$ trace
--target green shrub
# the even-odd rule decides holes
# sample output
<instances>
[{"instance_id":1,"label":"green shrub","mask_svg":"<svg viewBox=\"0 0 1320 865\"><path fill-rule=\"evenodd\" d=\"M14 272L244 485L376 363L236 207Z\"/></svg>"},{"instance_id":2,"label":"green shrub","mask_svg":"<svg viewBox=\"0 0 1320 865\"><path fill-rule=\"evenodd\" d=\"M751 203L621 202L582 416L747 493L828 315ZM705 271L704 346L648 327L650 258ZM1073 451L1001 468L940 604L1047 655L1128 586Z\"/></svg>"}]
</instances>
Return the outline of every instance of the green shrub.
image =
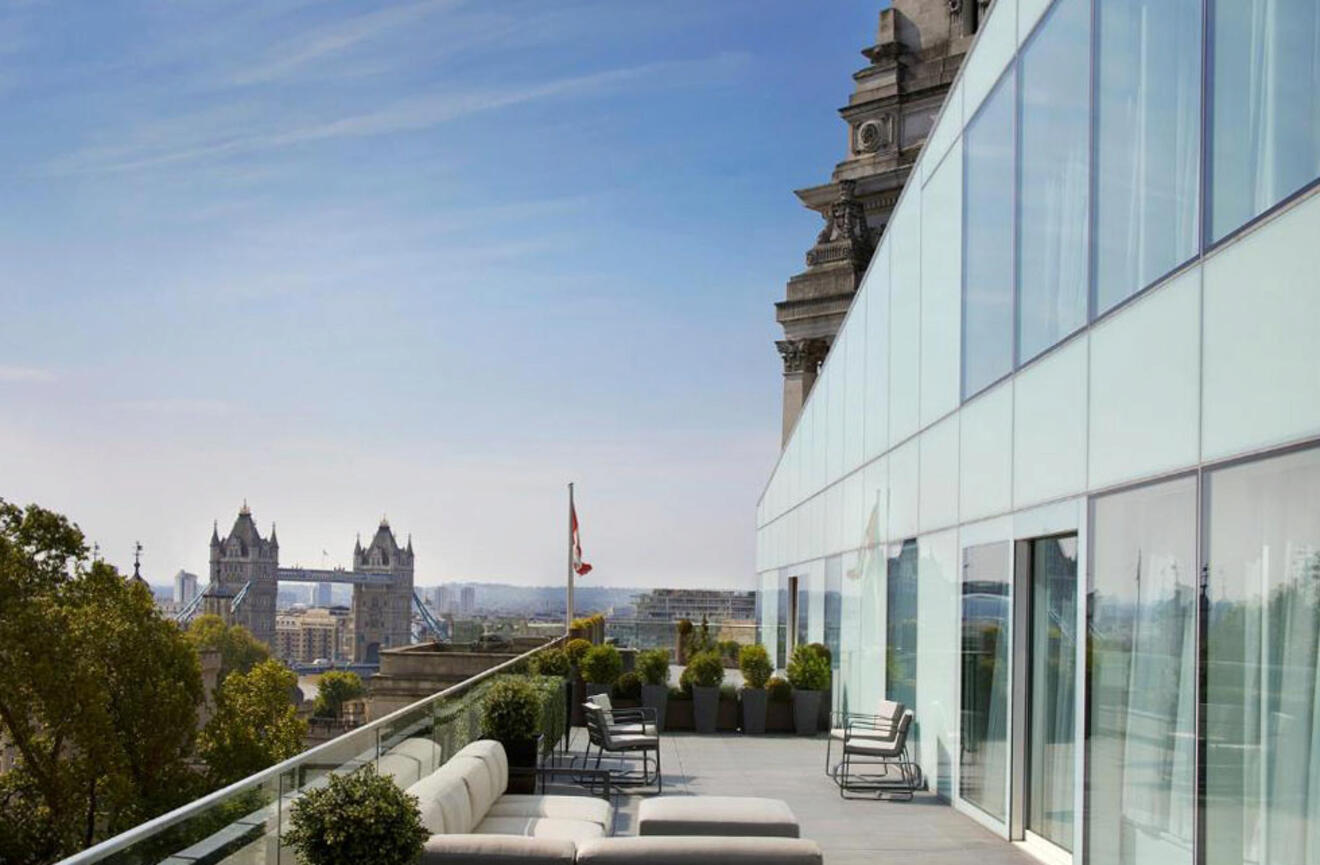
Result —
<instances>
[{"instance_id":1,"label":"green shrub","mask_svg":"<svg viewBox=\"0 0 1320 865\"><path fill-rule=\"evenodd\" d=\"M743 646L735 640L722 640L717 643L718 651L722 658L736 664L739 660Z\"/></svg>"},{"instance_id":2,"label":"green shrub","mask_svg":"<svg viewBox=\"0 0 1320 865\"><path fill-rule=\"evenodd\" d=\"M620 676L614 687L614 695L621 699L640 700L642 683L641 679L636 672L627 672Z\"/></svg>"},{"instance_id":3,"label":"green shrub","mask_svg":"<svg viewBox=\"0 0 1320 865\"><path fill-rule=\"evenodd\" d=\"M776 676L769 679L766 684L766 688L769 700L782 703L791 701L792 697L792 687L786 679Z\"/></svg>"},{"instance_id":4,"label":"green shrub","mask_svg":"<svg viewBox=\"0 0 1320 865\"><path fill-rule=\"evenodd\" d=\"M540 729L540 718L542 697L537 688L524 676L499 679L494 683L485 697L480 725L482 735L508 745L535 738Z\"/></svg>"},{"instance_id":5,"label":"green shrub","mask_svg":"<svg viewBox=\"0 0 1320 865\"><path fill-rule=\"evenodd\" d=\"M330 670L321 675L318 681L318 693L314 703L314 716L320 718L330 718L337 719L342 717L344 703L359 698L365 693L365 688L358 674L350 671Z\"/></svg>"},{"instance_id":6,"label":"green shrub","mask_svg":"<svg viewBox=\"0 0 1320 865\"><path fill-rule=\"evenodd\" d=\"M832 653L824 643L814 642L806 645L807 648L815 652L824 658L827 664L832 666Z\"/></svg>"},{"instance_id":7,"label":"green shrub","mask_svg":"<svg viewBox=\"0 0 1320 865\"><path fill-rule=\"evenodd\" d=\"M551 648L543 650L534 657L534 664L535 672L543 676L552 676L567 677L570 673L570 664L566 654L562 649Z\"/></svg>"},{"instance_id":8,"label":"green shrub","mask_svg":"<svg viewBox=\"0 0 1320 865\"><path fill-rule=\"evenodd\" d=\"M544 756L552 753L556 745L564 736L568 720L566 703L564 697L564 678L556 676L535 676L528 679L531 685L536 689L540 703L540 724L539 731L542 735L541 749Z\"/></svg>"},{"instance_id":9,"label":"green shrub","mask_svg":"<svg viewBox=\"0 0 1320 865\"><path fill-rule=\"evenodd\" d=\"M716 643L711 633L707 616L703 614L700 627L692 630L686 638L685 644L689 656L691 656L716 649Z\"/></svg>"},{"instance_id":10,"label":"green shrub","mask_svg":"<svg viewBox=\"0 0 1320 865\"><path fill-rule=\"evenodd\" d=\"M592 643L587 639L577 638L569 641L565 647L564 652L568 660L571 665L580 665L582 658L592 647Z\"/></svg>"},{"instance_id":11,"label":"green shrub","mask_svg":"<svg viewBox=\"0 0 1320 865\"><path fill-rule=\"evenodd\" d=\"M308 790L293 802L290 815L291 828L285 831L283 840L299 854L299 861L308 865L360 865L366 861L380 865L411 865L418 860L429 833L421 824L417 798L406 794L390 778L378 775L371 765L350 775L331 775L327 786Z\"/></svg>"},{"instance_id":12,"label":"green shrub","mask_svg":"<svg viewBox=\"0 0 1320 865\"><path fill-rule=\"evenodd\" d=\"M648 685L663 685L668 683L670 675L669 652L662 648L640 652L636 660L636 669L643 682Z\"/></svg>"},{"instance_id":13,"label":"green shrub","mask_svg":"<svg viewBox=\"0 0 1320 865\"><path fill-rule=\"evenodd\" d=\"M686 618L678 620L676 627L678 634L685 637L693 631L693 623Z\"/></svg>"},{"instance_id":14,"label":"green shrub","mask_svg":"<svg viewBox=\"0 0 1320 865\"><path fill-rule=\"evenodd\" d=\"M587 652L580 662L580 670L585 681L596 684L611 685L617 681L622 671L622 658L617 648L611 645L594 646Z\"/></svg>"},{"instance_id":15,"label":"green shrub","mask_svg":"<svg viewBox=\"0 0 1320 865\"><path fill-rule=\"evenodd\" d=\"M738 662L747 687L758 689L766 688L766 684L773 672L773 668L767 650L760 644L743 647Z\"/></svg>"},{"instance_id":16,"label":"green shrub","mask_svg":"<svg viewBox=\"0 0 1320 865\"><path fill-rule=\"evenodd\" d=\"M831 676L830 663L826 656L810 645L800 645L795 648L787 667L787 677L793 688L799 690L823 691L829 688Z\"/></svg>"},{"instance_id":17,"label":"green shrub","mask_svg":"<svg viewBox=\"0 0 1320 865\"><path fill-rule=\"evenodd\" d=\"M724 679L724 669L723 664L718 654L712 651L705 651L691 657L684 672L689 678L690 683L695 686L710 687L718 686Z\"/></svg>"}]
</instances>

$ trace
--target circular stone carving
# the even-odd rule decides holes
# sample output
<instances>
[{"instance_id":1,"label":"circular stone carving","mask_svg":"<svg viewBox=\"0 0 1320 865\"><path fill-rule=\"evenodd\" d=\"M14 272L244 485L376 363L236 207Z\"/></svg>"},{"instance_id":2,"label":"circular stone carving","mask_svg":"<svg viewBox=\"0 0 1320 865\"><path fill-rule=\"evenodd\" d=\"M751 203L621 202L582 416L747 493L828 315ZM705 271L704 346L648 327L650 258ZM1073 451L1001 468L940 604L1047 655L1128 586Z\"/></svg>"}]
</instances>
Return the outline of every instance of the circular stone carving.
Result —
<instances>
[{"instance_id":1,"label":"circular stone carving","mask_svg":"<svg viewBox=\"0 0 1320 865\"><path fill-rule=\"evenodd\" d=\"M860 152L867 153L874 152L880 149L882 142L882 132L881 125L876 120L869 120L859 125L856 134L856 149Z\"/></svg>"}]
</instances>

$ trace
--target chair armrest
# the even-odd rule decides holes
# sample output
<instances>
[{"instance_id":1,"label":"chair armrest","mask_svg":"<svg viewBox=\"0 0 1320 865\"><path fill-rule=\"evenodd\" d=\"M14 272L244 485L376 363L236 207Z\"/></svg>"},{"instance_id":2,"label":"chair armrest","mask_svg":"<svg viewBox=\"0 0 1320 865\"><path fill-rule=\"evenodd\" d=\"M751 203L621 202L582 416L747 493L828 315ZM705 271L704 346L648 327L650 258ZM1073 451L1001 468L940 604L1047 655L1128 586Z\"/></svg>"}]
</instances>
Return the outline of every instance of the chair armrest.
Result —
<instances>
[{"instance_id":1,"label":"chair armrest","mask_svg":"<svg viewBox=\"0 0 1320 865\"><path fill-rule=\"evenodd\" d=\"M634 721L650 722L654 723L657 719L656 709L650 707L636 707L632 708L616 709L605 712L611 724Z\"/></svg>"},{"instance_id":2,"label":"chair armrest","mask_svg":"<svg viewBox=\"0 0 1320 865\"><path fill-rule=\"evenodd\" d=\"M850 718L845 725L845 741L854 735L872 739L885 738L892 738L896 735L897 727L886 719L882 720L873 716L869 718Z\"/></svg>"},{"instance_id":3,"label":"chair armrest","mask_svg":"<svg viewBox=\"0 0 1320 865\"><path fill-rule=\"evenodd\" d=\"M611 776L609 770L603 769L575 768L571 766L541 766L534 769L539 778L551 778L557 775L566 775L578 778L586 776L602 783L602 798L608 800L612 799Z\"/></svg>"}]
</instances>

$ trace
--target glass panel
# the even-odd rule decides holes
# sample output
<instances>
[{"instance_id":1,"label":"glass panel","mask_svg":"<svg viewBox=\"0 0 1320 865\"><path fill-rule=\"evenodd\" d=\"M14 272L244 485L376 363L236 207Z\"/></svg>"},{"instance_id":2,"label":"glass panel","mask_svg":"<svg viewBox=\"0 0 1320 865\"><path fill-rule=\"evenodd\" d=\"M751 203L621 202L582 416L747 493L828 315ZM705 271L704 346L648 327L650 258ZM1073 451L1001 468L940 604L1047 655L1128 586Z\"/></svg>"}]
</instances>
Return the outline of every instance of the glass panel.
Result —
<instances>
[{"instance_id":1,"label":"glass panel","mask_svg":"<svg viewBox=\"0 0 1320 865\"><path fill-rule=\"evenodd\" d=\"M1209 865L1235 863L1315 863L1320 846L1320 667L1316 664L1320 627L1320 450L1314 449L1208 472L1205 482L1209 610L1207 654L1206 729L1206 860Z\"/></svg>"},{"instance_id":2,"label":"glass panel","mask_svg":"<svg viewBox=\"0 0 1320 865\"><path fill-rule=\"evenodd\" d=\"M786 665L786 660L788 637L788 619L790 612L790 595L789 590L790 578L785 571L781 571L776 609L777 614L776 641L776 654L774 662L777 669L784 669Z\"/></svg>"},{"instance_id":3,"label":"glass panel","mask_svg":"<svg viewBox=\"0 0 1320 865\"><path fill-rule=\"evenodd\" d=\"M1014 72L1009 71L968 127L964 139L965 176L962 393L965 399L1011 371L1013 363L1013 288L1015 131L1014 110Z\"/></svg>"},{"instance_id":4,"label":"glass panel","mask_svg":"<svg viewBox=\"0 0 1320 865\"><path fill-rule=\"evenodd\" d=\"M832 668L837 672L841 661L840 644L840 635L842 612L842 595L843 559L841 555L835 555L825 561L824 613L824 643L831 653L832 659Z\"/></svg>"},{"instance_id":5,"label":"glass panel","mask_svg":"<svg viewBox=\"0 0 1320 865\"><path fill-rule=\"evenodd\" d=\"M1089 172L1090 3L1085 0L1059 0L1021 56L1021 123L1019 209L1018 361L1026 362L1084 324L1087 316Z\"/></svg>"},{"instance_id":6,"label":"glass panel","mask_svg":"<svg viewBox=\"0 0 1320 865\"><path fill-rule=\"evenodd\" d=\"M886 566L885 545L864 548L859 566L862 581L860 607L859 638L859 664L858 687L853 711L875 713L883 696L882 687L885 656L885 637L884 626L886 595Z\"/></svg>"},{"instance_id":7,"label":"glass panel","mask_svg":"<svg viewBox=\"0 0 1320 865\"><path fill-rule=\"evenodd\" d=\"M888 561L888 575L886 591L886 698L903 703L915 711L917 687L918 586L918 544L914 538L890 549L893 554Z\"/></svg>"},{"instance_id":8,"label":"glass panel","mask_svg":"<svg viewBox=\"0 0 1320 865\"><path fill-rule=\"evenodd\" d=\"M1191 865L1194 835L1196 703L1196 479L1190 477L1096 499L1092 526L1093 560L1088 612L1088 718L1087 763L1089 767L1088 860L1093 865Z\"/></svg>"},{"instance_id":9,"label":"glass panel","mask_svg":"<svg viewBox=\"0 0 1320 865\"><path fill-rule=\"evenodd\" d=\"M836 689L836 707L845 712L852 710L867 711L858 707L858 690L861 686L862 672L860 661L860 634L862 589L861 554L854 551L844 554L842 564L843 575L839 603L840 608L839 649L835 654L841 674L835 678L842 685Z\"/></svg>"},{"instance_id":10,"label":"glass panel","mask_svg":"<svg viewBox=\"0 0 1320 865\"><path fill-rule=\"evenodd\" d=\"M1039 540L1031 543L1032 607L1030 644L1029 771L1027 805L1027 828L1066 850L1073 849L1074 778L1077 538L1073 536Z\"/></svg>"},{"instance_id":11,"label":"glass panel","mask_svg":"<svg viewBox=\"0 0 1320 865\"><path fill-rule=\"evenodd\" d=\"M797 578L797 586L796 633L794 645L801 645L811 642L809 635L809 621L811 609L809 585L810 581L808 576L804 575Z\"/></svg>"},{"instance_id":12,"label":"glass panel","mask_svg":"<svg viewBox=\"0 0 1320 865\"><path fill-rule=\"evenodd\" d=\"M1216 0L1212 4L1214 18L1211 153L1211 235L1216 241L1320 176L1320 102L1314 95L1320 68L1320 6L1312 0Z\"/></svg>"},{"instance_id":13,"label":"glass panel","mask_svg":"<svg viewBox=\"0 0 1320 865\"><path fill-rule=\"evenodd\" d=\"M1099 314L1153 281L1196 253L1199 204L1201 57L1201 0L1106 0L1098 4L1099 18L1097 104L1096 310Z\"/></svg>"},{"instance_id":14,"label":"glass panel","mask_svg":"<svg viewBox=\"0 0 1320 865\"><path fill-rule=\"evenodd\" d=\"M1006 820L1006 789L1008 765L1008 748L1010 597L1010 543L1002 542L966 548L963 553L962 616L960 792L963 798L997 819Z\"/></svg>"}]
</instances>

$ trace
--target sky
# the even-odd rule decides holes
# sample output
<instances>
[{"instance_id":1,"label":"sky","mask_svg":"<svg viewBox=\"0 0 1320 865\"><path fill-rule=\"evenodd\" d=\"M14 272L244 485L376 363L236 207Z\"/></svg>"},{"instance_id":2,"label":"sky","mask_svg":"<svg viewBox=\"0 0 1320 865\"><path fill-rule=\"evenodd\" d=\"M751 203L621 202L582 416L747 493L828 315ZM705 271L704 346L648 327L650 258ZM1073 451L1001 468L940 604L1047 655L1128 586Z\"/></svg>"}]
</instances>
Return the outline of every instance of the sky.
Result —
<instances>
[{"instance_id":1,"label":"sky","mask_svg":"<svg viewBox=\"0 0 1320 865\"><path fill-rule=\"evenodd\" d=\"M417 549L417 584L461 579L553 585L566 573L566 484L574 480L590 581L616 585L738 588L754 581L754 507L779 451L781 379L773 307L821 225L791 191L824 182L846 149L846 127L837 115L874 34L880 2L427 0L387 4L298 0L0 0L0 499L65 512L120 569L131 569L133 542L143 543L143 574L162 584L180 567L205 575L213 520L224 535L245 499L264 532L277 523L282 565L349 566L355 535L370 536L383 515Z\"/></svg>"}]
</instances>

